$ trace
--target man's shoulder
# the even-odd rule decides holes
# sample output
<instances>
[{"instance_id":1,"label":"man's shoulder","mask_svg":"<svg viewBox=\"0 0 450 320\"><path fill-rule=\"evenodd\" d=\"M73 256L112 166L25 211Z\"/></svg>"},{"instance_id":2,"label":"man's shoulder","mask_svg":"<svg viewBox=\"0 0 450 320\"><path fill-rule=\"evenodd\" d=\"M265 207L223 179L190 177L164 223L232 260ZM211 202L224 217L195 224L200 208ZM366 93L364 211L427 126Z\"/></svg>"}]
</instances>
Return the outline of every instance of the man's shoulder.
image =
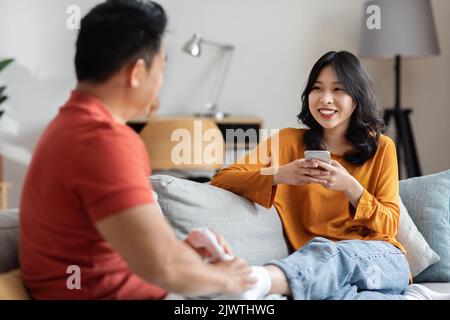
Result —
<instances>
[{"instance_id":1,"label":"man's shoulder","mask_svg":"<svg viewBox=\"0 0 450 320\"><path fill-rule=\"evenodd\" d=\"M112 126L106 123L104 124L98 124L92 127L80 137L76 144L78 144L84 152L91 152L94 154L103 155L107 157L108 155L116 157L120 154L122 158L127 154L131 155L141 154L145 147L137 134L130 128L118 126Z\"/></svg>"},{"instance_id":2,"label":"man's shoulder","mask_svg":"<svg viewBox=\"0 0 450 320\"><path fill-rule=\"evenodd\" d=\"M89 117L84 118L82 117L75 117L71 119L62 119L60 120L66 124L64 130L68 131L65 135L71 136L75 144L84 144L88 146L116 144L134 145L140 141L138 134L129 126L116 123L101 118Z\"/></svg>"},{"instance_id":3,"label":"man's shoulder","mask_svg":"<svg viewBox=\"0 0 450 320\"><path fill-rule=\"evenodd\" d=\"M138 134L130 127L126 125L117 124L103 119L96 119L89 116L69 114L62 112L49 124L39 140L35 153L35 157L47 161L67 161L71 163L81 158L98 159L99 163L107 158L119 158L123 159L129 157L142 156L145 152L145 147Z\"/></svg>"}]
</instances>

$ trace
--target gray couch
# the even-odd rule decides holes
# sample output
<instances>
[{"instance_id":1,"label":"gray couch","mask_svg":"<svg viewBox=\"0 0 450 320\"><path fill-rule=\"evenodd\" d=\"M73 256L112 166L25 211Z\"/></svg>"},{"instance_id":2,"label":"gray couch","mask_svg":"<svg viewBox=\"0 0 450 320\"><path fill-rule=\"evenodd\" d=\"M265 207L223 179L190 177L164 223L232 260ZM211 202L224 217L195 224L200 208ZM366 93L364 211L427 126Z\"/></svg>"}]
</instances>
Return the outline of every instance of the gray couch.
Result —
<instances>
[{"instance_id":1,"label":"gray couch","mask_svg":"<svg viewBox=\"0 0 450 320\"><path fill-rule=\"evenodd\" d=\"M192 228L206 226L214 229L223 234L228 241L235 254L248 260L250 264L261 265L273 259L285 257L292 251L284 236L283 229L275 208L266 209L228 191L205 184L198 183L169 176L159 175L151 177L151 182L158 196L158 201L165 215L179 238L184 238ZM401 220L398 239L408 250L408 258L415 281L420 282L437 291L450 293L450 216L449 212L450 198L450 170L438 174L400 181L401 211ZM0 273L19 268L17 256L18 250L18 210L0 213Z\"/></svg>"},{"instance_id":2,"label":"gray couch","mask_svg":"<svg viewBox=\"0 0 450 320\"><path fill-rule=\"evenodd\" d=\"M212 228L224 235L236 255L245 258L250 264L261 265L273 259L286 257L292 251L284 235L282 226L275 207L267 209L251 202L242 197L228 191L206 184L202 184L169 176L161 175L151 177L152 184L158 195L158 201L165 215L180 239L185 238L191 229L204 226ZM450 293L450 221L449 217L450 195L450 170L437 174L400 181L400 201L401 217L397 239L404 245L408 252L407 257L415 282L419 282L436 291Z\"/></svg>"}]
</instances>

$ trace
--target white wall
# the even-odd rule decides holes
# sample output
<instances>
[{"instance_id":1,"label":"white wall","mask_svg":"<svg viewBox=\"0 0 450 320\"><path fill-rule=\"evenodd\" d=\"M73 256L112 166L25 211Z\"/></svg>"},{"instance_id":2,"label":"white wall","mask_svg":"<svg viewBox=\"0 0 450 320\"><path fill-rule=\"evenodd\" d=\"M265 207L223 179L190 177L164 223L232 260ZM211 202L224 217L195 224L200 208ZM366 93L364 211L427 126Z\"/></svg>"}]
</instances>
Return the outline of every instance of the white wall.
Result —
<instances>
[{"instance_id":1,"label":"white wall","mask_svg":"<svg viewBox=\"0 0 450 320\"><path fill-rule=\"evenodd\" d=\"M201 32L205 38L235 45L236 49L220 103L222 110L232 114L255 114L264 117L266 128L278 128L296 125L300 94L310 69L319 56L329 50L348 50L357 53L364 0L277 0L161 0L170 20L166 43L169 60L166 72L166 82L161 93L161 114L189 114L203 110L203 104L208 98L218 56L215 50L206 48L200 60L181 53L182 44L195 32ZM21 126L20 136L8 139L32 150L39 135L68 96L75 83L73 61L76 32L66 29L66 7L71 4L80 5L83 14L100 1L78 0L18 0L12 1L0 0L0 57L15 57L17 62L1 74L2 81L8 83L9 105L14 110ZM412 119L420 158L424 174L450 168L450 152L447 140L450 135L450 34L450 2L446 0L432 0L442 55L436 58L405 61L403 68L403 103L414 108ZM376 92L381 106L390 106L393 102L393 64L389 61L363 61L374 81ZM12 205L17 207L26 167L6 160L5 175L14 185L10 199Z\"/></svg>"}]
</instances>

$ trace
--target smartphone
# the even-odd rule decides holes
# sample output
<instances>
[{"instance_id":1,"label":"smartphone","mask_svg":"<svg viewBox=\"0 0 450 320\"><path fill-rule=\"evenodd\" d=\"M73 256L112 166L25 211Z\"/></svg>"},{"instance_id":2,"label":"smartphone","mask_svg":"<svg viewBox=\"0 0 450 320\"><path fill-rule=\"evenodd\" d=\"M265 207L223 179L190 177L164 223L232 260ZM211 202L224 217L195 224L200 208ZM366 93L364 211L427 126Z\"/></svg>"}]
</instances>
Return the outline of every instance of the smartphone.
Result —
<instances>
[{"instance_id":1,"label":"smartphone","mask_svg":"<svg viewBox=\"0 0 450 320\"><path fill-rule=\"evenodd\" d=\"M304 153L304 157L306 160L310 160L315 159L321 160L329 164L331 163L331 156L329 151L317 150L306 150Z\"/></svg>"}]
</instances>

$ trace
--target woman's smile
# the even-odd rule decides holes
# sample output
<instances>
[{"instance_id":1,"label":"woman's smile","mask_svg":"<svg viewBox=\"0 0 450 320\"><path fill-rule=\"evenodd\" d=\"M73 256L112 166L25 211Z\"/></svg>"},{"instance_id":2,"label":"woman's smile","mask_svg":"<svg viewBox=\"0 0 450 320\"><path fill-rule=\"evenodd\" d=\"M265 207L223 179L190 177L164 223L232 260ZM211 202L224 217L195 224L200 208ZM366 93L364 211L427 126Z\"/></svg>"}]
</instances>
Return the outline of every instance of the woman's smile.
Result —
<instances>
[{"instance_id":1,"label":"woman's smile","mask_svg":"<svg viewBox=\"0 0 450 320\"><path fill-rule=\"evenodd\" d=\"M326 108L323 108L319 109L319 114L320 114L322 118L326 119L330 119L334 117L338 112L337 110L333 109Z\"/></svg>"}]
</instances>

